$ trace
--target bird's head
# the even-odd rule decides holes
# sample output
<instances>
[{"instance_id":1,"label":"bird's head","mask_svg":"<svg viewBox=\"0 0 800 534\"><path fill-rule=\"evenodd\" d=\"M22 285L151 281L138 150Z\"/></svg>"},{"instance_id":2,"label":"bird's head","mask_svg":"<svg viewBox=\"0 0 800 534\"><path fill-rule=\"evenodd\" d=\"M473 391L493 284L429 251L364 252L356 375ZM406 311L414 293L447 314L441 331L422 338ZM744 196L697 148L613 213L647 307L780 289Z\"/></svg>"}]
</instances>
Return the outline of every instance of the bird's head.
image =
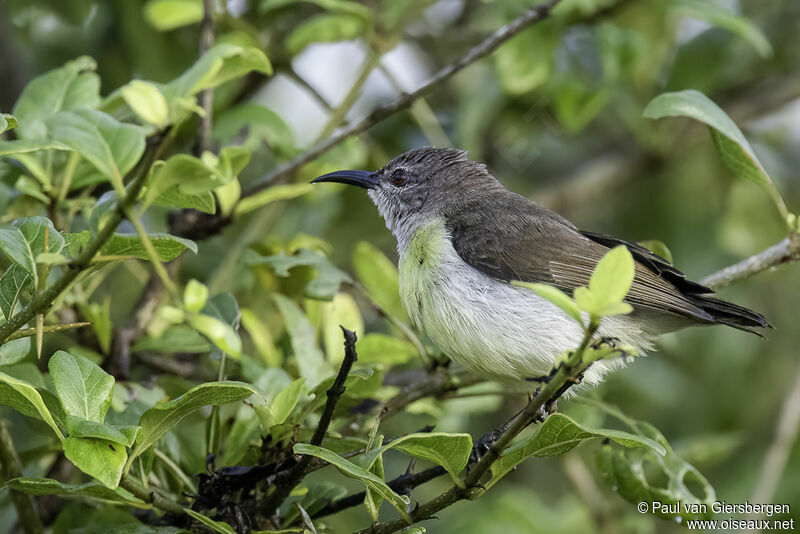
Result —
<instances>
[{"instance_id":1,"label":"bird's head","mask_svg":"<svg viewBox=\"0 0 800 534\"><path fill-rule=\"evenodd\" d=\"M466 150L426 147L409 151L398 156L376 171L346 170L333 172L316 178L312 183L335 182L358 186L366 189L369 195L400 244L422 224L436 217L446 217L447 213L461 208L476 197L481 191L502 187L487 171L484 165L468 159Z\"/></svg>"}]
</instances>

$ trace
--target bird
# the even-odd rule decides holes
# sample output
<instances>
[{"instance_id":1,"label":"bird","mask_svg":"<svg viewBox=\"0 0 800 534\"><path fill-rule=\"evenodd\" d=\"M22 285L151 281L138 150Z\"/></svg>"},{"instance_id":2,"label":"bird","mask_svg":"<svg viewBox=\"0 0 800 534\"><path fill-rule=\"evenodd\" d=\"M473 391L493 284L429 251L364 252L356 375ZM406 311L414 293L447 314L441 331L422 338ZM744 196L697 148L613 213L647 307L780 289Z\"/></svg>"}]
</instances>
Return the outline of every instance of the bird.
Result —
<instances>
[{"instance_id":1,"label":"bird","mask_svg":"<svg viewBox=\"0 0 800 534\"><path fill-rule=\"evenodd\" d=\"M772 325L761 314L712 296L713 290L689 279L665 259L637 244L607 235L580 230L567 219L506 188L480 163L469 159L466 150L426 147L402 153L377 171L341 170L315 178L311 183L336 182L364 188L397 241L400 298L412 322L446 355L480 377L499 383L513 392L532 392L536 379L549 374L559 355L576 348L584 337L583 327L548 300L512 282L546 283L570 294L578 287L587 285L596 264L612 247L626 246L635 261L634 279L625 301L634 308L631 314L602 318L596 336L631 346L641 353L652 350L660 335L690 326L720 324L756 334ZM608 372L625 364L622 358L597 361L584 372L583 383L593 385L600 383Z\"/></svg>"}]
</instances>

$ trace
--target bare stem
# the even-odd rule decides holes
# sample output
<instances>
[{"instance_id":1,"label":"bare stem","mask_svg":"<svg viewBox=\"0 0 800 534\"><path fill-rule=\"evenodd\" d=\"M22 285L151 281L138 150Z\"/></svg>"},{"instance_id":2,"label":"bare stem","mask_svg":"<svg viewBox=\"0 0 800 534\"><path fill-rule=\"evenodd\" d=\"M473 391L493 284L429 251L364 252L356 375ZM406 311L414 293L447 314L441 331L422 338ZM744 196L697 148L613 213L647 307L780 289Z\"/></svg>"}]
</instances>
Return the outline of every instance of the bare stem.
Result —
<instances>
[{"instance_id":1,"label":"bare stem","mask_svg":"<svg viewBox=\"0 0 800 534\"><path fill-rule=\"evenodd\" d=\"M782 264L800 260L800 234L795 233L773 246L736 264L727 267L707 276L701 280L702 284L717 290L739 280L748 278L763 271Z\"/></svg>"},{"instance_id":2,"label":"bare stem","mask_svg":"<svg viewBox=\"0 0 800 534\"><path fill-rule=\"evenodd\" d=\"M213 106L213 89L204 89L199 95L199 103L204 112L200 119L198 127L197 154L200 155L205 151L210 149ZM214 44L214 21L213 17L214 5L214 0L203 0L203 16L201 24L199 52L201 56L207 52Z\"/></svg>"}]
</instances>

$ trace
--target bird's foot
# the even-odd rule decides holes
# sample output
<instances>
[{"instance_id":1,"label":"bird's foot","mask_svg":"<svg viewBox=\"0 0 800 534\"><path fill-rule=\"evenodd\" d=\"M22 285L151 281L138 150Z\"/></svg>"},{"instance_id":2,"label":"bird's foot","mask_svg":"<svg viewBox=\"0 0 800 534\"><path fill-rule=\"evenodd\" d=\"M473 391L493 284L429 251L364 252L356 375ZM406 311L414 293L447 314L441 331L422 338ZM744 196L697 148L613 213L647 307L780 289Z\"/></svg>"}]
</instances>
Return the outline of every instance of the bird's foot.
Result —
<instances>
[{"instance_id":1,"label":"bird's foot","mask_svg":"<svg viewBox=\"0 0 800 534\"><path fill-rule=\"evenodd\" d=\"M470 456L470 463L478 463L490 450L494 443L498 440L505 430L505 428L500 427L485 434L476 442L472 449Z\"/></svg>"},{"instance_id":2,"label":"bird's foot","mask_svg":"<svg viewBox=\"0 0 800 534\"><path fill-rule=\"evenodd\" d=\"M621 343L620 339L616 337L601 337L597 338L592 344L590 348L597 349L604 345L610 346L610 347L614 348Z\"/></svg>"}]
</instances>

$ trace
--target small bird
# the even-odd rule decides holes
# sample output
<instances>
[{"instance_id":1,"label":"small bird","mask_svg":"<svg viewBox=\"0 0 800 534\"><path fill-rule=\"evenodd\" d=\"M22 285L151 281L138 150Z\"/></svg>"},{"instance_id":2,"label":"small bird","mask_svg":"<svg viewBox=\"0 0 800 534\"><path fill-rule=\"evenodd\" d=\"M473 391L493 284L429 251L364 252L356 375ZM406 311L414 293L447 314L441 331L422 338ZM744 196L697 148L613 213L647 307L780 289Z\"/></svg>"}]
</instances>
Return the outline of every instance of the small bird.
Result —
<instances>
[{"instance_id":1,"label":"small bird","mask_svg":"<svg viewBox=\"0 0 800 534\"><path fill-rule=\"evenodd\" d=\"M426 334L444 353L479 376L498 382L515 391L531 391L537 387L531 380L548 374L560 353L577 348L584 334L579 324L552 303L525 288L512 285L512 281L548 283L572 295L573 289L587 284L597 262L613 247L626 245L635 260L635 276L626 300L635 310L630 314L603 318L596 335L647 351L661 334L689 326L722 324L753 333L771 326L763 316L746 308L711 297L712 289L691 281L664 259L641 246L614 237L582 231L565 218L504 187L482 164L469 160L464 150L426 147L403 153L378 171L342 170L318 177L313 182L337 182L364 187L396 239L398 248L401 300L415 326ZM584 383L597 384L609 370L622 365L621 359L599 361L585 372Z\"/></svg>"}]
</instances>

